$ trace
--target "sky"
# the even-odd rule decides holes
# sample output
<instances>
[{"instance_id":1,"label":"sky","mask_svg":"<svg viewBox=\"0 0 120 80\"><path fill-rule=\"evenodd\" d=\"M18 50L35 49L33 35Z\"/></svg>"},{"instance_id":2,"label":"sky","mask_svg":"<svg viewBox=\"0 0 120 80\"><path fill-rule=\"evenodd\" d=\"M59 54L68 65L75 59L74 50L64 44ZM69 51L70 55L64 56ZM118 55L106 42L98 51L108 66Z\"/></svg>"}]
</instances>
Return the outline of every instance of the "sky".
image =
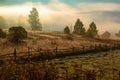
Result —
<instances>
[{"instance_id":1,"label":"sky","mask_svg":"<svg viewBox=\"0 0 120 80\"><path fill-rule=\"evenodd\" d=\"M25 27L29 28L29 25L27 21L28 19L28 15L31 10L34 7L38 9L40 20L43 26L43 30L49 30L47 31L58 30L63 30L64 27L68 25L72 31L73 29L73 27L78 17L83 23L85 28L88 29L90 23L94 21L96 24L100 34L101 34L106 31L108 31L114 34L115 33L117 33L120 29L120 0L0 0L0 16L3 16L8 22L9 26L15 25L19 25L17 24L20 23L24 24Z\"/></svg>"}]
</instances>

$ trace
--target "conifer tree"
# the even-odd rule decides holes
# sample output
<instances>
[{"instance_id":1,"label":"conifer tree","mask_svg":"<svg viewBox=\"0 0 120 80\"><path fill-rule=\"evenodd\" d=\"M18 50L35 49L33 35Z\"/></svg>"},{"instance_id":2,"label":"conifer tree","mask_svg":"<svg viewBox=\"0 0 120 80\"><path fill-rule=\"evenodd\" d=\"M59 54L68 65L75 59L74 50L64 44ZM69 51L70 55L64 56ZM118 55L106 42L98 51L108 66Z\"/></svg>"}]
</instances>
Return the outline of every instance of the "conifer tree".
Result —
<instances>
[{"instance_id":1,"label":"conifer tree","mask_svg":"<svg viewBox=\"0 0 120 80\"><path fill-rule=\"evenodd\" d=\"M70 34L70 30L68 26L67 25L64 29L64 33L69 34Z\"/></svg>"},{"instance_id":2,"label":"conifer tree","mask_svg":"<svg viewBox=\"0 0 120 80\"><path fill-rule=\"evenodd\" d=\"M89 26L89 28L86 33L87 36L92 38L96 38L94 37L98 36L98 31L95 23L93 21Z\"/></svg>"},{"instance_id":3,"label":"conifer tree","mask_svg":"<svg viewBox=\"0 0 120 80\"><path fill-rule=\"evenodd\" d=\"M36 8L32 8L32 11L30 11L29 17L28 21L33 31L34 30L42 30L42 26L39 20L39 14Z\"/></svg>"},{"instance_id":4,"label":"conifer tree","mask_svg":"<svg viewBox=\"0 0 120 80\"><path fill-rule=\"evenodd\" d=\"M74 33L82 35L85 35L85 28L82 26L84 26L82 22L81 22L79 18L78 18L74 26Z\"/></svg>"}]
</instances>

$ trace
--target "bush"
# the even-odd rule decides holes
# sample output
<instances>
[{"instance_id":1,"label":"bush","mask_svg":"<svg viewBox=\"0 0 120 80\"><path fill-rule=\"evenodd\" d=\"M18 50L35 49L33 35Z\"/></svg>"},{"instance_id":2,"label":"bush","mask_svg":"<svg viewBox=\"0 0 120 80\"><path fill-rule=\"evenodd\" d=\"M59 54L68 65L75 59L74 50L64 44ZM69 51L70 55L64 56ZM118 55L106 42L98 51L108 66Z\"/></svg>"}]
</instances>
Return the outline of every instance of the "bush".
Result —
<instances>
[{"instance_id":1,"label":"bush","mask_svg":"<svg viewBox=\"0 0 120 80\"><path fill-rule=\"evenodd\" d=\"M19 26L17 27L13 27L9 28L9 32L8 39L10 42L17 43L21 41L26 38L27 38L27 32L23 27Z\"/></svg>"},{"instance_id":2,"label":"bush","mask_svg":"<svg viewBox=\"0 0 120 80\"><path fill-rule=\"evenodd\" d=\"M66 34L70 34L70 30L68 26L67 25L64 29L64 33Z\"/></svg>"},{"instance_id":3,"label":"bush","mask_svg":"<svg viewBox=\"0 0 120 80\"><path fill-rule=\"evenodd\" d=\"M73 40L73 39L72 35L66 35L66 39L69 40Z\"/></svg>"},{"instance_id":4,"label":"bush","mask_svg":"<svg viewBox=\"0 0 120 80\"><path fill-rule=\"evenodd\" d=\"M4 30L0 29L0 38L5 38L6 37L6 33L2 31Z\"/></svg>"},{"instance_id":5,"label":"bush","mask_svg":"<svg viewBox=\"0 0 120 80\"><path fill-rule=\"evenodd\" d=\"M109 39L111 35L111 33L107 31L105 32L100 36L104 39Z\"/></svg>"}]
</instances>

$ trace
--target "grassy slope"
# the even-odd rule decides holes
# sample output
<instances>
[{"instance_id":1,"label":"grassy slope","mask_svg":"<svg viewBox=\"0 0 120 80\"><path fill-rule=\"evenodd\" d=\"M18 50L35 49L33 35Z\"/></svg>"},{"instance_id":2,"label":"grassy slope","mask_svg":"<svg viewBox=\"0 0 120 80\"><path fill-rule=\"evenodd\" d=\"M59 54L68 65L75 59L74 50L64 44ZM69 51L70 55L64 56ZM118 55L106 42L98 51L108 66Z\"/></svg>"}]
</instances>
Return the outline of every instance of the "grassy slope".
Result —
<instances>
[{"instance_id":1,"label":"grassy slope","mask_svg":"<svg viewBox=\"0 0 120 80\"><path fill-rule=\"evenodd\" d=\"M60 48L70 48L74 46L75 47L79 47L83 45L89 45L97 43L101 43L100 42L93 39L83 38L81 36L73 34L69 36L65 34L57 32L49 33L32 32L28 32L28 39L25 40L25 43L19 44L20 45L15 45L8 43L5 42L8 40L4 39L0 39L0 52L1 54L6 53L11 53L13 52L13 48L17 48L18 53L19 52L24 51L26 51L28 46L32 48L30 49L34 49L33 50L38 48L39 47L44 49L55 48L57 46ZM52 42L54 43L56 44L52 44ZM72 38L73 40L70 39Z\"/></svg>"},{"instance_id":2,"label":"grassy slope","mask_svg":"<svg viewBox=\"0 0 120 80\"><path fill-rule=\"evenodd\" d=\"M89 54L81 56L76 56L68 57L60 59L56 59L55 61L59 63L64 63L64 65L70 65L74 63L79 64L77 65L82 65L82 68L80 69L86 70L84 69L89 69L98 71L97 76L97 80L100 80L100 78L103 80L112 80L113 78L113 69L115 69L114 72L115 75L114 76L115 80L118 79L118 74L120 70L120 60L119 62L120 58L120 50L117 50L108 52L101 53ZM102 77L99 76L101 75Z\"/></svg>"}]
</instances>

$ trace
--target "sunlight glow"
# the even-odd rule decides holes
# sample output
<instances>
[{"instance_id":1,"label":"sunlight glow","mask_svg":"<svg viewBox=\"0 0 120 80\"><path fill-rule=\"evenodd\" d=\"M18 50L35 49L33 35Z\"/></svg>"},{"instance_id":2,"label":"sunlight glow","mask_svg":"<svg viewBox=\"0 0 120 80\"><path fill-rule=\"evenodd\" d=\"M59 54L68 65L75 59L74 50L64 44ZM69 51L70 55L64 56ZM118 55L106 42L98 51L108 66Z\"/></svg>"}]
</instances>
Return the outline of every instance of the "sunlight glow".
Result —
<instances>
[{"instance_id":1,"label":"sunlight glow","mask_svg":"<svg viewBox=\"0 0 120 80\"><path fill-rule=\"evenodd\" d=\"M0 7L0 13L3 14L10 14L23 15L28 15L32 9L32 6L18 6L20 7L17 6L15 7ZM53 11L43 7L39 7L41 8L37 8L38 11L40 15L44 15L42 16L48 15L53 13Z\"/></svg>"}]
</instances>

